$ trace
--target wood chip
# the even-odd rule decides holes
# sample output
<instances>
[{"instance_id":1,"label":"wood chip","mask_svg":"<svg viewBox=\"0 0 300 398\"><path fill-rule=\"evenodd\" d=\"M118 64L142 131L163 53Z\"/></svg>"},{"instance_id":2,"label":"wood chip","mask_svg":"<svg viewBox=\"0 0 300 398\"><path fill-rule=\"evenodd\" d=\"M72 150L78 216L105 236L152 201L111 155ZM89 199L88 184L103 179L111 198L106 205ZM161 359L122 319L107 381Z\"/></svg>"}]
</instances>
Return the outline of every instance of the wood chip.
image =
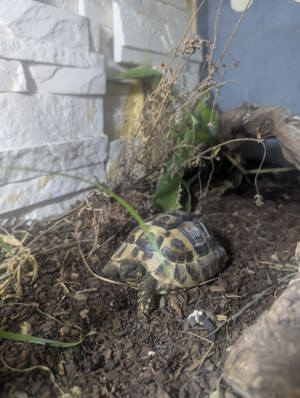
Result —
<instances>
[{"instance_id":1,"label":"wood chip","mask_svg":"<svg viewBox=\"0 0 300 398\"><path fill-rule=\"evenodd\" d=\"M224 286L217 285L213 285L211 286L210 287L210 291L213 292L224 292L226 291L224 287Z\"/></svg>"},{"instance_id":2,"label":"wood chip","mask_svg":"<svg viewBox=\"0 0 300 398\"><path fill-rule=\"evenodd\" d=\"M217 314L216 317L217 321L225 321L229 318L227 317L229 316L221 314Z\"/></svg>"}]
</instances>

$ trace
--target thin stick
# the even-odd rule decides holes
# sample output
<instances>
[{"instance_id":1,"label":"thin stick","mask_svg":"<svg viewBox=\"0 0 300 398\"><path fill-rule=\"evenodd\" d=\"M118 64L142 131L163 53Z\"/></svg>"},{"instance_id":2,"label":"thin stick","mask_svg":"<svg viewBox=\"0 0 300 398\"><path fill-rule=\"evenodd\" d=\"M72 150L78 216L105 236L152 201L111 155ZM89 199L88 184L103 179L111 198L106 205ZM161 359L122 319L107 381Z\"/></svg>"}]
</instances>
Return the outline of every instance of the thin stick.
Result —
<instances>
[{"instance_id":1,"label":"thin stick","mask_svg":"<svg viewBox=\"0 0 300 398\"><path fill-rule=\"evenodd\" d=\"M214 74L214 72L212 69L212 61L214 54L216 50L217 35L219 19L220 19L222 3L223 0L219 0L219 2L217 8L214 22L213 37L212 43L210 45L210 50L207 59L208 66L208 70L209 74Z\"/></svg>"},{"instance_id":2,"label":"thin stick","mask_svg":"<svg viewBox=\"0 0 300 398\"><path fill-rule=\"evenodd\" d=\"M195 333L187 331L187 333L200 339L204 341L209 343L210 345L209 349L206 352L202 358L195 362L188 368L187 367L187 371L192 371L199 367L202 367L205 361L209 355L215 344L214 342L202 336L198 335Z\"/></svg>"},{"instance_id":3,"label":"thin stick","mask_svg":"<svg viewBox=\"0 0 300 398\"><path fill-rule=\"evenodd\" d=\"M218 69L222 63L222 62L227 51L233 39L236 34L243 19L248 8L249 3L250 5L251 0L248 0L248 2L245 9L244 10L241 14L236 25L235 26L224 47L221 53L220 57L216 66L217 68Z\"/></svg>"}]
</instances>

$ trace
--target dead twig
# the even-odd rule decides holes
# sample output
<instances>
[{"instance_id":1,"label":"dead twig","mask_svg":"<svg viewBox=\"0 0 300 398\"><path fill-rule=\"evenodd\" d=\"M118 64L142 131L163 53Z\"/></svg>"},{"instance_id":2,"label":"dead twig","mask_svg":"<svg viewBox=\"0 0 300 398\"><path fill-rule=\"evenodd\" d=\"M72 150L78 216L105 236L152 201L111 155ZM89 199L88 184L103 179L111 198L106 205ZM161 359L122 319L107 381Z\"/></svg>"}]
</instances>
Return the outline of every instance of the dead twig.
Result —
<instances>
[{"instance_id":1,"label":"dead twig","mask_svg":"<svg viewBox=\"0 0 300 398\"><path fill-rule=\"evenodd\" d=\"M0 235L2 243L2 245L6 245L10 248L9 252L4 250L4 259L1 264L1 269L3 272L1 276L0 291L0 297L5 299L4 295L9 287L12 286L15 292L16 297L20 298L23 292L22 283L22 279L29 276L32 284L36 280L38 269L38 265L36 259L32 254L29 248L23 244L27 237L26 233L21 241L17 239L12 235L7 232Z\"/></svg>"},{"instance_id":2,"label":"dead twig","mask_svg":"<svg viewBox=\"0 0 300 398\"><path fill-rule=\"evenodd\" d=\"M188 368L186 370L190 372L198 368L201 368L206 360L210 354L215 345L216 344L212 341L204 337L192 332L188 331L185 332L204 341L209 343L210 344L209 349L205 352L204 356L199 359L196 361Z\"/></svg>"},{"instance_id":3,"label":"dead twig","mask_svg":"<svg viewBox=\"0 0 300 398\"><path fill-rule=\"evenodd\" d=\"M58 384L55 380L55 378L52 372L49 367L42 365L37 365L26 368L20 369L13 367L8 364L4 358L2 352L1 357L1 361L4 367L14 372L28 373L33 371L36 370L41 370L46 372L49 374L49 378L52 383L56 388L59 391L61 398L68 398L70 394L66 394Z\"/></svg>"}]
</instances>

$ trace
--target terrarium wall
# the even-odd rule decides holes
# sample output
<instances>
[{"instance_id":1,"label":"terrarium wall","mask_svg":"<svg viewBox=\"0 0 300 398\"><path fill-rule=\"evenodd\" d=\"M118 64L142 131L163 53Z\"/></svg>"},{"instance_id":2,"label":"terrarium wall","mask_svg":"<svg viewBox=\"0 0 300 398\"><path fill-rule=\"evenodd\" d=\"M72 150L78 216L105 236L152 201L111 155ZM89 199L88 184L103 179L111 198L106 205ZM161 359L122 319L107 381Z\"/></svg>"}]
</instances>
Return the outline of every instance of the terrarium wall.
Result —
<instances>
[{"instance_id":1,"label":"terrarium wall","mask_svg":"<svg viewBox=\"0 0 300 398\"><path fill-rule=\"evenodd\" d=\"M220 22L218 26L216 58L220 54L232 32L234 26L248 3L249 6L223 60L228 67L225 77L226 84L222 88L218 101L222 109L226 111L245 103L255 103L267 106L279 106L287 108L293 113L300 114L300 97L299 72L300 54L299 50L300 20L300 0L267 0L263 1L235 0L222 2ZM214 22L218 0L206 0L206 17L201 13L199 26L204 27L208 16L208 22L206 26L206 36L211 38L214 27Z\"/></svg>"}]
</instances>

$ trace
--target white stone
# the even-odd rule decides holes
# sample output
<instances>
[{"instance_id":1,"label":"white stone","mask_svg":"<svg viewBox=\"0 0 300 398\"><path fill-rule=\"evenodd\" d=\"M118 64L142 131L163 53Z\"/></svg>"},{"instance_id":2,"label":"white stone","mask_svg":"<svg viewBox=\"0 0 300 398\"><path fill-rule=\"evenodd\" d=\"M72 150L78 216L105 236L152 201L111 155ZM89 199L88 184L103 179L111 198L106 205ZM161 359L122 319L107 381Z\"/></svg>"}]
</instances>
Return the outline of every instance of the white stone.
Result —
<instances>
[{"instance_id":1,"label":"white stone","mask_svg":"<svg viewBox=\"0 0 300 398\"><path fill-rule=\"evenodd\" d=\"M109 147L109 154L108 161L106 167L106 172L108 181L114 186L121 182L120 180L124 175L124 162L123 158L125 151L127 147L127 141L120 139L116 139L118 140L111 141Z\"/></svg>"},{"instance_id":2,"label":"white stone","mask_svg":"<svg viewBox=\"0 0 300 398\"><path fill-rule=\"evenodd\" d=\"M114 16L114 28L118 28L115 32L115 37L121 39L116 41L116 45L120 43L127 47L158 53L169 53L172 49L179 38L178 34L179 16L181 20L182 26L186 26L187 19L185 13L167 5L161 5L158 1L149 3L145 1L130 0L125 2L124 0L114 0L113 4ZM158 13L160 8L164 8L163 13ZM123 60L116 57L116 61L120 62ZM172 29L172 26L176 26L176 29Z\"/></svg>"},{"instance_id":3,"label":"white stone","mask_svg":"<svg viewBox=\"0 0 300 398\"><path fill-rule=\"evenodd\" d=\"M78 0L78 13L81 15L98 22L102 26L104 26L112 28L113 23L113 19L112 0Z\"/></svg>"},{"instance_id":4,"label":"white stone","mask_svg":"<svg viewBox=\"0 0 300 398\"><path fill-rule=\"evenodd\" d=\"M22 223L32 221L53 218L60 216L69 212L71 208L75 206L78 202L82 200L86 197L88 192L86 190L82 191L71 194L48 201L41 202L36 204L8 212L4 214L0 214L0 226L6 228L10 225L14 226L14 225Z\"/></svg>"},{"instance_id":5,"label":"white stone","mask_svg":"<svg viewBox=\"0 0 300 398\"><path fill-rule=\"evenodd\" d=\"M12 0L8 6L7 0L0 0L0 17L1 25L5 27L5 32L0 32L5 36L13 38L19 38L27 43L28 47L47 47L62 48L89 52L89 37L88 22L86 18L36 1L28 0ZM1 40L6 40L3 36Z\"/></svg>"},{"instance_id":6,"label":"white stone","mask_svg":"<svg viewBox=\"0 0 300 398\"><path fill-rule=\"evenodd\" d=\"M31 64L29 68L31 75L35 82L38 92L47 93L52 93L86 95L100 95L105 93L105 78L104 67L97 69L64 67L51 65Z\"/></svg>"},{"instance_id":7,"label":"white stone","mask_svg":"<svg viewBox=\"0 0 300 398\"><path fill-rule=\"evenodd\" d=\"M18 148L37 146L52 143L56 143L93 138L97 138L103 131L103 102L101 97L94 97L65 96L52 94L21 95L13 93L2 93L0 96L0 150L8 150Z\"/></svg>"},{"instance_id":8,"label":"white stone","mask_svg":"<svg viewBox=\"0 0 300 398\"><path fill-rule=\"evenodd\" d=\"M68 194L81 191L90 187L96 182L93 176L97 176L100 182L105 182L105 166L102 162L91 166L83 167L80 168L67 173L77 178L57 176L59 175L45 175L32 179L8 184L1 188L0 203L1 214L41 203L62 197Z\"/></svg>"},{"instance_id":9,"label":"white stone","mask_svg":"<svg viewBox=\"0 0 300 398\"><path fill-rule=\"evenodd\" d=\"M101 28L100 24L91 19L89 22L90 34L90 51L98 53L102 52L101 45Z\"/></svg>"},{"instance_id":10,"label":"white stone","mask_svg":"<svg viewBox=\"0 0 300 398\"><path fill-rule=\"evenodd\" d=\"M78 0L78 10L79 14L88 18L89 18L91 35L92 47L95 51L101 52L104 56L107 78L113 78L118 71L118 65L114 63L113 54L113 44L114 40L113 33L113 0Z\"/></svg>"},{"instance_id":11,"label":"white stone","mask_svg":"<svg viewBox=\"0 0 300 398\"><path fill-rule=\"evenodd\" d=\"M6 0L0 0L0 57L41 62L83 67L98 67L102 62L98 54L90 54L90 32L88 19L82 16L57 8L31 0L13 0L9 7Z\"/></svg>"},{"instance_id":12,"label":"white stone","mask_svg":"<svg viewBox=\"0 0 300 398\"><path fill-rule=\"evenodd\" d=\"M48 219L52 219L67 213L76 205L86 197L88 192L85 190L82 192L77 192L72 195L68 195L67 198L63 197L64 198L60 197L46 203L40 203L30 208L26 208L26 212L22 212L23 215L21 219L24 220L41 220L46 218ZM21 211L17 211L17 213L21 213ZM18 218L20 219L20 215Z\"/></svg>"},{"instance_id":13,"label":"white stone","mask_svg":"<svg viewBox=\"0 0 300 398\"><path fill-rule=\"evenodd\" d=\"M114 42L113 34L113 30L110 28L101 26L101 30L100 43L101 52L104 56L105 67L107 79L114 78L116 74L122 70L124 69L119 65L114 62L113 49L113 40Z\"/></svg>"},{"instance_id":14,"label":"white stone","mask_svg":"<svg viewBox=\"0 0 300 398\"><path fill-rule=\"evenodd\" d=\"M114 40L113 33L113 0L78 0L78 10L79 14L88 18L89 18L91 35L91 47L96 52L101 52L104 56L107 78L113 78L118 72L118 65L114 63L113 50L113 44Z\"/></svg>"},{"instance_id":15,"label":"white stone","mask_svg":"<svg viewBox=\"0 0 300 398\"><path fill-rule=\"evenodd\" d=\"M70 174L75 174L82 168L106 162L108 153L108 141L107 136L100 134L97 138L88 139L77 141L73 141L34 147L10 150L0 152L0 183L1 195L6 184L11 184L15 182L23 182L39 176L48 174L54 172L62 172L66 171ZM95 170L90 177L97 176L97 171Z\"/></svg>"},{"instance_id":16,"label":"white stone","mask_svg":"<svg viewBox=\"0 0 300 398\"><path fill-rule=\"evenodd\" d=\"M22 63L18 61L11 61L3 59L0 59L0 92L27 92L27 84Z\"/></svg>"},{"instance_id":17,"label":"white stone","mask_svg":"<svg viewBox=\"0 0 300 398\"><path fill-rule=\"evenodd\" d=\"M194 91L195 87L199 85L199 79L201 63L192 62L188 62L184 67L179 79L180 83L185 89L189 91Z\"/></svg>"},{"instance_id":18,"label":"white stone","mask_svg":"<svg viewBox=\"0 0 300 398\"><path fill-rule=\"evenodd\" d=\"M186 11L188 5L192 3L192 2L180 0L158 0L162 3L165 3L174 7L179 8L180 8Z\"/></svg>"},{"instance_id":19,"label":"white stone","mask_svg":"<svg viewBox=\"0 0 300 398\"><path fill-rule=\"evenodd\" d=\"M61 45L59 48L49 45L41 46L29 44L24 40L7 37L0 39L0 58L16 59L33 61L43 63L57 64L69 66L83 67L96 68L101 67L103 59L99 54L65 48Z\"/></svg>"},{"instance_id":20,"label":"white stone","mask_svg":"<svg viewBox=\"0 0 300 398\"><path fill-rule=\"evenodd\" d=\"M109 53L102 48L109 46L112 48L113 39L112 36L113 17L112 16L112 0L78 0L78 13L83 16L87 17L89 19L90 27L90 33L93 51L107 54ZM109 35L107 35L107 31L109 31Z\"/></svg>"},{"instance_id":21,"label":"white stone","mask_svg":"<svg viewBox=\"0 0 300 398\"><path fill-rule=\"evenodd\" d=\"M42 3L47 4L51 6L57 7L69 10L76 13L78 12L78 0L34 0Z\"/></svg>"},{"instance_id":22,"label":"white stone","mask_svg":"<svg viewBox=\"0 0 300 398\"><path fill-rule=\"evenodd\" d=\"M143 52L141 53L171 54L173 50L179 43L189 23L190 19L189 11L187 4L185 10L159 1L151 2L144 0L113 0L113 17L114 39L114 56L115 62L127 62L128 58L124 59L124 49L128 49Z\"/></svg>"},{"instance_id":23,"label":"white stone","mask_svg":"<svg viewBox=\"0 0 300 398\"><path fill-rule=\"evenodd\" d=\"M130 174L135 176L137 180L142 179L146 174L146 169L144 165L136 163L134 165L130 160L130 156L132 157L138 151L142 144L141 140L137 138L129 140L119 139L110 142L109 153L109 157L108 161L106 165L106 174L109 185L113 187L117 186L123 182L124 178Z\"/></svg>"}]
</instances>

